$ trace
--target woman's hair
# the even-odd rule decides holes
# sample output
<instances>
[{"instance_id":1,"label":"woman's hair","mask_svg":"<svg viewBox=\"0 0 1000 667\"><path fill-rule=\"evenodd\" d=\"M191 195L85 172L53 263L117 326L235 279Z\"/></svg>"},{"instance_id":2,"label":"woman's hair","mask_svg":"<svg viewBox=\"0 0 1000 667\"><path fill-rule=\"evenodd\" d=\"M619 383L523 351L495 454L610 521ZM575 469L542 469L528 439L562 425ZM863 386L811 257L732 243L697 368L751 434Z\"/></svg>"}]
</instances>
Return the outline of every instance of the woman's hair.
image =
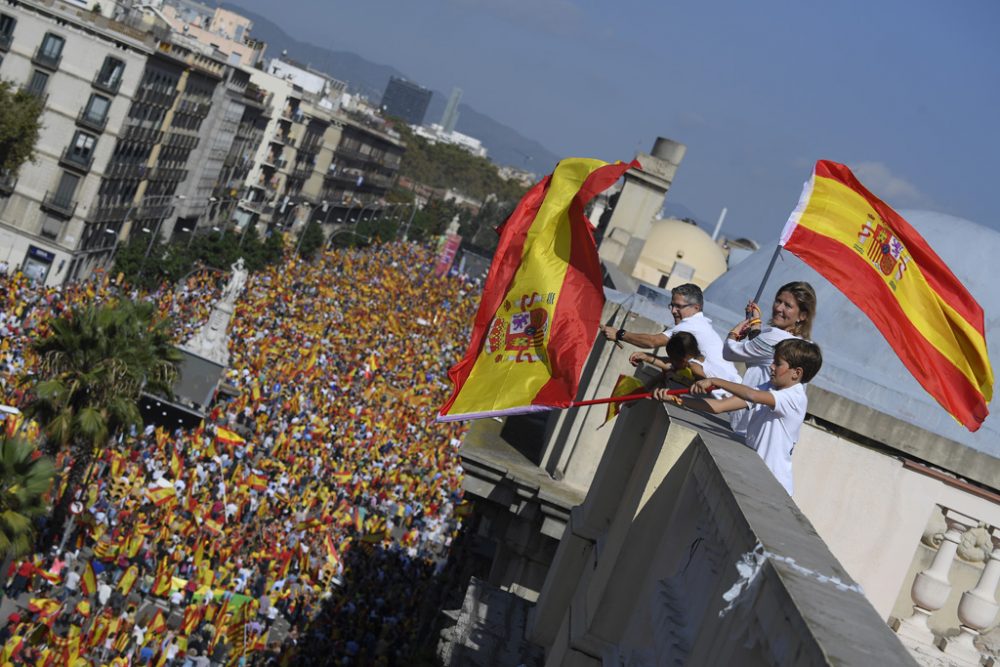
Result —
<instances>
[{"instance_id":1,"label":"woman's hair","mask_svg":"<svg viewBox=\"0 0 1000 667\"><path fill-rule=\"evenodd\" d=\"M786 292L792 295L796 302L803 319L795 325L790 333L794 334L804 339L810 339L812 325L816 314L817 304L817 298L814 288L806 281L794 281L781 286L776 293L776 296Z\"/></svg>"},{"instance_id":2,"label":"woman's hair","mask_svg":"<svg viewBox=\"0 0 1000 667\"><path fill-rule=\"evenodd\" d=\"M699 348L697 340L693 334L681 331L671 335L666 345L666 352L668 357L672 359L678 358L683 359L694 357L700 357L702 353Z\"/></svg>"}]
</instances>

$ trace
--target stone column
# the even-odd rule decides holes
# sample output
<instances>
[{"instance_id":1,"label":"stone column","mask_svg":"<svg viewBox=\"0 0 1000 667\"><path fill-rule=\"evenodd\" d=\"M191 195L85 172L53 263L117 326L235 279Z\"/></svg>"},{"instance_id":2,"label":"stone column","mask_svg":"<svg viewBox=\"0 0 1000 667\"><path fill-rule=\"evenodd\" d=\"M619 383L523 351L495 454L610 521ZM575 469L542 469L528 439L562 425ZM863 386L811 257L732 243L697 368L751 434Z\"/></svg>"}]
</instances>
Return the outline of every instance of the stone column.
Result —
<instances>
[{"instance_id":1,"label":"stone column","mask_svg":"<svg viewBox=\"0 0 1000 667\"><path fill-rule=\"evenodd\" d=\"M651 227L653 218L662 209L667 192L686 151L686 145L659 136L650 154L640 153L636 157L642 168L629 170L624 177L625 182L599 249L601 259L618 266L622 273L631 277Z\"/></svg>"},{"instance_id":2,"label":"stone column","mask_svg":"<svg viewBox=\"0 0 1000 667\"><path fill-rule=\"evenodd\" d=\"M911 590L911 597L914 603L912 615L901 621L896 630L899 635L920 644L933 645L934 636L928 624L928 618L945 604L952 589L948 576L962 534L970 527L976 524L975 520L952 510L944 511L947 530L930 567L916 575Z\"/></svg>"},{"instance_id":3,"label":"stone column","mask_svg":"<svg viewBox=\"0 0 1000 667\"><path fill-rule=\"evenodd\" d=\"M986 561L985 567L975 588L963 593L958 608L958 616L961 623L958 637L944 639L937 645L950 656L971 664L979 665L981 661L981 655L974 645L974 640L984 630L992 626L1000 608L995 595L1000 578L1000 529L994 528L991 533L993 549Z\"/></svg>"}]
</instances>

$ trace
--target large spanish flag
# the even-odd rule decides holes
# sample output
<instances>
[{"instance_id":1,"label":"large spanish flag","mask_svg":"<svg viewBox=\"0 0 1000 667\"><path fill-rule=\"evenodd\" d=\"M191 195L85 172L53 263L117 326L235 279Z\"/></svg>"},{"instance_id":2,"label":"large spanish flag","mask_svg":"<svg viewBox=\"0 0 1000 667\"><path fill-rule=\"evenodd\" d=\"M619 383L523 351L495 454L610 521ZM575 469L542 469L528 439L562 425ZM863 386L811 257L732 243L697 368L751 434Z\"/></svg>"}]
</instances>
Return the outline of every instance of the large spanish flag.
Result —
<instances>
[{"instance_id":1,"label":"large spanish flag","mask_svg":"<svg viewBox=\"0 0 1000 667\"><path fill-rule=\"evenodd\" d=\"M600 264L589 221L583 212L587 202L617 181L625 171L640 164L610 164L594 159L573 158L561 161L553 173L530 189L500 230L500 239L485 285L469 346L463 359L448 372L454 386L453 394L439 411L439 422L532 412L568 406L575 398L582 368L595 338L604 301Z\"/></svg>"},{"instance_id":2,"label":"large spanish flag","mask_svg":"<svg viewBox=\"0 0 1000 667\"><path fill-rule=\"evenodd\" d=\"M988 414L987 405L992 397L993 375L986 348L983 309L920 235L901 216L866 189L844 165L820 160L782 234L780 243L831 282L871 319L915 379L953 416L971 431L977 430Z\"/></svg>"}]
</instances>

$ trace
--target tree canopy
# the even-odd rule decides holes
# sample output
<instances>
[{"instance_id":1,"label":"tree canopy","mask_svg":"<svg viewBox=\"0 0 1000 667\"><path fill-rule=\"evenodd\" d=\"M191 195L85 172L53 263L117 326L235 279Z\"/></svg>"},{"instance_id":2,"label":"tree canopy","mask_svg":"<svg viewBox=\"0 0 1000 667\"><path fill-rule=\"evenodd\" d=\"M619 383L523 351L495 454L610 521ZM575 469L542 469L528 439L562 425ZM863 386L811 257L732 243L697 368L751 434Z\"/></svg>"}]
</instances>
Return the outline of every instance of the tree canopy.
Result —
<instances>
[{"instance_id":1,"label":"tree canopy","mask_svg":"<svg viewBox=\"0 0 1000 667\"><path fill-rule=\"evenodd\" d=\"M440 143L434 145L414 134L405 123L398 123L395 127L401 134L406 144L400 167L400 175L434 188L451 188L484 202L489 195L494 195L500 200L519 200L527 188L517 182L504 180L500 177L496 165L485 158L475 156L457 146Z\"/></svg>"},{"instance_id":2,"label":"tree canopy","mask_svg":"<svg viewBox=\"0 0 1000 667\"><path fill-rule=\"evenodd\" d=\"M31 347L40 359L38 373L24 377L22 383L29 387L29 399L24 409L26 417L38 421L48 440L47 450L51 453L66 445L72 446L76 454L103 447L110 437L129 427L142 425L137 403L141 390L146 389L170 397L177 376L180 354L174 349L169 320L157 318L155 303L124 301L115 303L73 308L65 315L51 321L48 334L31 342Z\"/></svg>"},{"instance_id":3,"label":"tree canopy","mask_svg":"<svg viewBox=\"0 0 1000 667\"><path fill-rule=\"evenodd\" d=\"M49 332L30 343L39 360L37 371L22 377L21 384L27 387L27 401L23 409L25 418L38 422L45 437L43 450L51 455L67 447L72 461L65 488L55 508L48 538L52 540L65 521L69 504L94 456L109 444L112 438L131 428L141 428L143 424L138 402L141 391L146 390L169 397L179 372L180 354L173 346L172 328L168 319L158 319L155 302L122 300L116 303L72 307L66 314L49 321Z\"/></svg>"},{"instance_id":4,"label":"tree canopy","mask_svg":"<svg viewBox=\"0 0 1000 667\"><path fill-rule=\"evenodd\" d=\"M37 455L37 450L31 443L18 437L0 433L0 559L21 557L32 550L35 531L34 520L48 512L48 504L45 497L51 488L55 472L52 459Z\"/></svg>"},{"instance_id":5,"label":"tree canopy","mask_svg":"<svg viewBox=\"0 0 1000 667\"><path fill-rule=\"evenodd\" d=\"M41 127L41 116L44 106L42 99L22 89L16 89L10 81L0 81L0 173L15 174L25 161L34 160L34 150Z\"/></svg>"}]
</instances>

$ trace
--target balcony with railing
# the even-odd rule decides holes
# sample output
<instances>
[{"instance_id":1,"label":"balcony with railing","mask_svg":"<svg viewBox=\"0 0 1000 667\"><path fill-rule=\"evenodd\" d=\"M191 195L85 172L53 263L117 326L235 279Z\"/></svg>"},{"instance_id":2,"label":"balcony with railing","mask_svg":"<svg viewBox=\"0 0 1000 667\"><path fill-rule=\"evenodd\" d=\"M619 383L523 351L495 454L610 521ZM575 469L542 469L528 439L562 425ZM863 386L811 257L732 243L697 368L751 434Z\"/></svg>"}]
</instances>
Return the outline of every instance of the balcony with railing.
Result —
<instances>
[{"instance_id":1,"label":"balcony with railing","mask_svg":"<svg viewBox=\"0 0 1000 667\"><path fill-rule=\"evenodd\" d=\"M160 142L163 136L163 132L154 128L131 125L125 131L124 138L131 141L136 141L150 144L154 144Z\"/></svg>"},{"instance_id":2,"label":"balcony with railing","mask_svg":"<svg viewBox=\"0 0 1000 667\"><path fill-rule=\"evenodd\" d=\"M273 135L271 142L273 143L285 145L291 147L295 147L295 138L287 132L278 132Z\"/></svg>"},{"instance_id":3,"label":"balcony with railing","mask_svg":"<svg viewBox=\"0 0 1000 667\"><path fill-rule=\"evenodd\" d=\"M109 77L104 72L98 72L94 79L92 81L92 86L98 90L111 95L115 95L119 91L121 84L121 76Z\"/></svg>"},{"instance_id":4,"label":"balcony with railing","mask_svg":"<svg viewBox=\"0 0 1000 667\"><path fill-rule=\"evenodd\" d=\"M299 148L299 152L307 154L314 155L319 152L323 145L323 135L321 134L310 133L305 136Z\"/></svg>"},{"instance_id":5,"label":"balcony with railing","mask_svg":"<svg viewBox=\"0 0 1000 667\"><path fill-rule=\"evenodd\" d=\"M32 58L32 62L37 65L46 69L53 70L58 69L61 59L61 52L55 55L44 51L39 47L35 52Z\"/></svg>"},{"instance_id":6,"label":"balcony with railing","mask_svg":"<svg viewBox=\"0 0 1000 667\"><path fill-rule=\"evenodd\" d=\"M112 204L108 199L101 197L98 201L97 207L91 207L91 211L89 215L89 222L96 223L107 223L113 221L123 221L131 207L129 204Z\"/></svg>"},{"instance_id":7,"label":"balcony with railing","mask_svg":"<svg viewBox=\"0 0 1000 667\"><path fill-rule=\"evenodd\" d=\"M358 150L342 146L338 146L335 151L335 155L340 158L345 158L351 160L367 163L378 163L378 161L369 154L363 153Z\"/></svg>"},{"instance_id":8,"label":"balcony with railing","mask_svg":"<svg viewBox=\"0 0 1000 667\"><path fill-rule=\"evenodd\" d=\"M88 111L88 109L83 108L77 117L76 123L80 126L91 130L97 133L102 133L106 127L107 121L107 114L99 115Z\"/></svg>"},{"instance_id":9,"label":"balcony with railing","mask_svg":"<svg viewBox=\"0 0 1000 667\"><path fill-rule=\"evenodd\" d=\"M67 218L72 218L75 212L78 203L73 199L57 193L46 192L41 205L43 209L53 214Z\"/></svg>"},{"instance_id":10,"label":"balcony with railing","mask_svg":"<svg viewBox=\"0 0 1000 667\"><path fill-rule=\"evenodd\" d=\"M293 170L291 173L291 177L299 179L308 179L312 174L314 169L312 164L305 162L296 162Z\"/></svg>"},{"instance_id":11,"label":"balcony with railing","mask_svg":"<svg viewBox=\"0 0 1000 667\"><path fill-rule=\"evenodd\" d=\"M60 159L61 165L79 172L86 172L90 170L94 159L93 150L83 153L76 151L71 148L67 148L63 153Z\"/></svg>"},{"instance_id":12,"label":"balcony with railing","mask_svg":"<svg viewBox=\"0 0 1000 667\"><path fill-rule=\"evenodd\" d=\"M179 168L160 167L156 166L150 174L149 179L153 181L182 181L187 175L187 170Z\"/></svg>"},{"instance_id":13,"label":"balcony with railing","mask_svg":"<svg viewBox=\"0 0 1000 667\"><path fill-rule=\"evenodd\" d=\"M145 178L148 169L146 163L115 162L111 165L106 174L111 178L120 179L127 178L140 179Z\"/></svg>"}]
</instances>

